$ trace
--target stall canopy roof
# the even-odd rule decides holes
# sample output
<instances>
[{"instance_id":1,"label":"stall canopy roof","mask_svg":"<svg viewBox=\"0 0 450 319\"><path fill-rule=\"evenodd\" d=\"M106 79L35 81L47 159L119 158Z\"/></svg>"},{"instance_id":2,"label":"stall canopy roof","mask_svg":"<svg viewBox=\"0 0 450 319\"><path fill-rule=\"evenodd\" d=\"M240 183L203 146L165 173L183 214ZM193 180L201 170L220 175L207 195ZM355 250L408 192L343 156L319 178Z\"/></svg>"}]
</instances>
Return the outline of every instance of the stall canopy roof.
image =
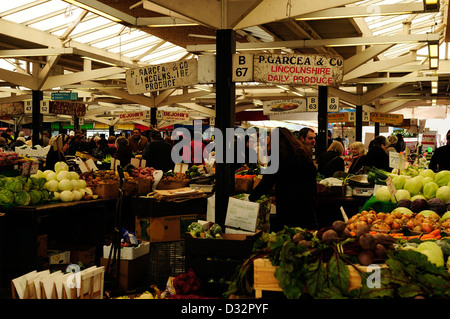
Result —
<instances>
[{"instance_id":1,"label":"stall canopy roof","mask_svg":"<svg viewBox=\"0 0 450 319\"><path fill-rule=\"evenodd\" d=\"M282 2L275 0L169 0L99 0L16 0L2 2L0 12L0 104L30 100L32 90L42 90L47 100L54 91L77 91L79 101L89 106L84 120L114 125L118 120L118 113L152 108L180 108L189 110L192 119L214 117L215 99L215 85L195 85L153 93L129 94L125 82L125 71L130 68L184 60L215 52L216 29L235 29L238 52L293 54L313 54L317 53L338 54L344 59L344 77L339 87L329 87L328 95L339 97L340 107L352 109L361 104L366 111L395 112L405 110L405 114L413 114L412 107L431 108L436 104L447 113L450 69L447 38L448 0L441 0L436 8L429 8L426 0L329 0L325 1L293 0ZM317 95L317 87L300 85L274 85L263 83L244 82L236 84L236 113L261 108L262 101L313 96ZM428 44L436 41L440 44L438 69L429 69ZM44 121L70 121L70 117L46 115ZM31 122L31 116L23 116L22 123ZM437 82L437 93L432 92L432 82ZM177 123L161 122L161 127Z\"/></svg>"}]
</instances>

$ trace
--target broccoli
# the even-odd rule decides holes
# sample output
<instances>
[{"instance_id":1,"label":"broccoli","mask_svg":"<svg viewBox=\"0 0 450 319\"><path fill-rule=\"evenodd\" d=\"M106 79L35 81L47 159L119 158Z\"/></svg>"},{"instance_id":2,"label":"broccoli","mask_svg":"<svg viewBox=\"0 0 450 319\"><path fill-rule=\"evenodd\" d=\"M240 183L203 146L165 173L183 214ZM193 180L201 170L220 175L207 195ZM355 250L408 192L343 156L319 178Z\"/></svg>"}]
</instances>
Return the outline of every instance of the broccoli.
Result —
<instances>
[{"instance_id":1,"label":"broccoli","mask_svg":"<svg viewBox=\"0 0 450 319\"><path fill-rule=\"evenodd\" d=\"M197 222L194 222L190 224L187 229L190 233L192 237L196 237L200 236L200 235L204 230L201 224Z\"/></svg>"},{"instance_id":2,"label":"broccoli","mask_svg":"<svg viewBox=\"0 0 450 319\"><path fill-rule=\"evenodd\" d=\"M211 235L214 237L216 237L216 235L220 235L222 234L222 230L221 226L217 224L213 224L210 229Z\"/></svg>"}]
</instances>

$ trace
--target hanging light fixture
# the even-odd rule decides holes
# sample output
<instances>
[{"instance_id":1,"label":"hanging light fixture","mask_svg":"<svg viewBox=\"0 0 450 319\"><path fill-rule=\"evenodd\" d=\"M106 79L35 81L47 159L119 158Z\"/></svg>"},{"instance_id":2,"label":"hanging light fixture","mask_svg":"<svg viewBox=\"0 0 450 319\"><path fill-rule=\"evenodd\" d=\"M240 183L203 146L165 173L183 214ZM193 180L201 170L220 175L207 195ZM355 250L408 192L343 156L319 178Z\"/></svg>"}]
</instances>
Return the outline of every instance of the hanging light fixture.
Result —
<instances>
[{"instance_id":1,"label":"hanging light fixture","mask_svg":"<svg viewBox=\"0 0 450 319\"><path fill-rule=\"evenodd\" d=\"M439 65L439 41L429 41L428 44L429 67L431 69L437 69Z\"/></svg>"},{"instance_id":2,"label":"hanging light fixture","mask_svg":"<svg viewBox=\"0 0 450 319\"><path fill-rule=\"evenodd\" d=\"M426 13L427 12L434 11L438 11L440 5L439 0L423 0Z\"/></svg>"}]
</instances>

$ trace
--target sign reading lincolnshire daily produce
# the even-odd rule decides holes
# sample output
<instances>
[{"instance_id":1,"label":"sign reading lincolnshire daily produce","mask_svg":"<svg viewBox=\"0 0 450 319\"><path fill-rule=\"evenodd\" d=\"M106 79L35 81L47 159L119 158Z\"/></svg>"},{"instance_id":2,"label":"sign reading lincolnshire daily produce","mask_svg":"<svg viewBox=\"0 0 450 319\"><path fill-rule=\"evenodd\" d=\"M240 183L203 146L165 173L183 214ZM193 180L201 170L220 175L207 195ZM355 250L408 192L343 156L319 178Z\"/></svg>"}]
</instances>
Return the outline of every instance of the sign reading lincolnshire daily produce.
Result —
<instances>
[{"instance_id":1,"label":"sign reading lincolnshire daily produce","mask_svg":"<svg viewBox=\"0 0 450 319\"><path fill-rule=\"evenodd\" d=\"M191 85L198 84L198 63L196 59L190 59L188 60L168 63L137 68L126 70L126 82L129 95L130 94L138 94L147 92L151 92L180 87Z\"/></svg>"},{"instance_id":2,"label":"sign reading lincolnshire daily produce","mask_svg":"<svg viewBox=\"0 0 450 319\"><path fill-rule=\"evenodd\" d=\"M283 84L292 84L296 85L301 84L327 86L337 86L342 82L343 76L343 61L342 57L334 55L302 55L252 54L235 54L233 60L233 81L238 82L244 82L253 81L266 83Z\"/></svg>"}]
</instances>

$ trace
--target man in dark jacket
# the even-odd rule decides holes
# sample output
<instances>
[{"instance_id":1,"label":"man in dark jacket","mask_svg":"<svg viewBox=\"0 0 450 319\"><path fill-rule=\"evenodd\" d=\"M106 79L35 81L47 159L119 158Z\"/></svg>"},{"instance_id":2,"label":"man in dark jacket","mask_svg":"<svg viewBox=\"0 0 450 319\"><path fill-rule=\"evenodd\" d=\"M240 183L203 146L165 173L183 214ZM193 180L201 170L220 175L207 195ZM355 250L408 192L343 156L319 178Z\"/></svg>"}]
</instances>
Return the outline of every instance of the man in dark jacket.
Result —
<instances>
[{"instance_id":1,"label":"man in dark jacket","mask_svg":"<svg viewBox=\"0 0 450 319\"><path fill-rule=\"evenodd\" d=\"M155 130L150 133L150 143L147 144L143 151L142 158L146 160L146 166L149 167L166 172L174 168L174 163L171 157L172 146L161 138L160 131Z\"/></svg>"},{"instance_id":2,"label":"man in dark jacket","mask_svg":"<svg viewBox=\"0 0 450 319\"><path fill-rule=\"evenodd\" d=\"M391 173L392 169L389 165L389 156L386 152L387 146L388 145L386 137L382 136L377 136L371 142L369 146L369 150L365 158L364 166L375 167Z\"/></svg>"},{"instance_id":3,"label":"man in dark jacket","mask_svg":"<svg viewBox=\"0 0 450 319\"><path fill-rule=\"evenodd\" d=\"M447 144L436 149L430 161L429 165L429 169L433 170L434 172L438 172L444 170L450 170L450 129L447 133L446 137L447 141Z\"/></svg>"}]
</instances>

